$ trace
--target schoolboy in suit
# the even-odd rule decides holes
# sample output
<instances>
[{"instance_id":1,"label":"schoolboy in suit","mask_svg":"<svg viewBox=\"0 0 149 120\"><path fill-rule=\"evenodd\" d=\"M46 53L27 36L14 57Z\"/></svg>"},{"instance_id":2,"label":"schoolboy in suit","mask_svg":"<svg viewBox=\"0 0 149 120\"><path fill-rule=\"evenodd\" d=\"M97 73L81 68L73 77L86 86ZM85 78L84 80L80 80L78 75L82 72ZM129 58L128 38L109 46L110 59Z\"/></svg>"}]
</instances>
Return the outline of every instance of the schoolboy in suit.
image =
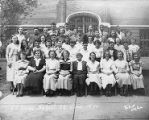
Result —
<instances>
[{"instance_id":1,"label":"schoolboy in suit","mask_svg":"<svg viewBox=\"0 0 149 120\"><path fill-rule=\"evenodd\" d=\"M73 81L73 90L77 95L78 96L83 96L85 93L85 81L87 77L87 67L86 63L87 65L86 61L83 61L82 59L83 55L81 53L77 53L76 57L77 59L77 60L73 62L72 67Z\"/></svg>"}]
</instances>

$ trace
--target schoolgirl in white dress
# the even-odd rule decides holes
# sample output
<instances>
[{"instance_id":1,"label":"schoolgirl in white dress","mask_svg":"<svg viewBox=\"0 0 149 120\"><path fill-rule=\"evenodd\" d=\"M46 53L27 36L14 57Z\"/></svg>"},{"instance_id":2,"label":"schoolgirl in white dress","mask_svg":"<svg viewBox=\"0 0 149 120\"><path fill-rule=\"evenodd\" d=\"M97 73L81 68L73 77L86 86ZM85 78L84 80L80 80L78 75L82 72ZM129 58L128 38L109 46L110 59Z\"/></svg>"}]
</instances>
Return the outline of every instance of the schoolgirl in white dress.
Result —
<instances>
[{"instance_id":1,"label":"schoolgirl in white dress","mask_svg":"<svg viewBox=\"0 0 149 120\"><path fill-rule=\"evenodd\" d=\"M117 53L118 59L114 62L115 64L116 69L115 72L116 76L115 74L116 80L121 90L120 93L122 95L126 95L124 96L128 95L128 86L132 85L131 84L129 72L129 69L128 62L124 60L123 56L123 52L119 51L118 50L118 55Z\"/></svg>"},{"instance_id":2,"label":"schoolgirl in white dress","mask_svg":"<svg viewBox=\"0 0 149 120\"><path fill-rule=\"evenodd\" d=\"M110 57L110 53L108 50L106 52L105 50L104 57L102 60L101 59L100 66L102 74L102 78L101 76L102 81L102 85L103 89L107 90L106 91L106 96L111 96L111 89L115 84L116 83L115 78L113 73L114 71L114 62Z\"/></svg>"},{"instance_id":3,"label":"schoolgirl in white dress","mask_svg":"<svg viewBox=\"0 0 149 120\"><path fill-rule=\"evenodd\" d=\"M88 78L86 80L87 85L90 86L89 90L90 94L95 94L99 93L99 88L100 90L102 86L101 83L101 76L99 74L99 70L100 64L97 60L96 62L96 54L93 52L91 52L90 55L90 59L87 63L88 73Z\"/></svg>"},{"instance_id":4,"label":"schoolgirl in white dress","mask_svg":"<svg viewBox=\"0 0 149 120\"><path fill-rule=\"evenodd\" d=\"M59 70L59 62L56 58L56 54L55 51L51 50L49 52L49 59L46 59L46 74L44 75L43 84L44 91L46 95L55 95L55 94L57 87L57 81L58 77L57 73Z\"/></svg>"}]
</instances>

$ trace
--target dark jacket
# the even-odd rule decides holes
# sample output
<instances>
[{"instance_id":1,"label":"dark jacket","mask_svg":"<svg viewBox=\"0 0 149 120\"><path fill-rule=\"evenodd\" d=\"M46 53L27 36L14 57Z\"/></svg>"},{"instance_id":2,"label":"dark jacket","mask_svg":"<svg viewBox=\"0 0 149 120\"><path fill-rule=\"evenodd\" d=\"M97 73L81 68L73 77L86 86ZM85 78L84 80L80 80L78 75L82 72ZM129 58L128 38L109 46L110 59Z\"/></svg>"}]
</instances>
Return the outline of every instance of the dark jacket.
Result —
<instances>
[{"instance_id":1,"label":"dark jacket","mask_svg":"<svg viewBox=\"0 0 149 120\"><path fill-rule=\"evenodd\" d=\"M86 63L87 65L86 61L82 61L82 71L78 71L77 69L78 63L77 61L74 61L72 65L72 74L74 75L75 74L79 74L77 73L82 74L87 74L87 66Z\"/></svg>"}]
</instances>

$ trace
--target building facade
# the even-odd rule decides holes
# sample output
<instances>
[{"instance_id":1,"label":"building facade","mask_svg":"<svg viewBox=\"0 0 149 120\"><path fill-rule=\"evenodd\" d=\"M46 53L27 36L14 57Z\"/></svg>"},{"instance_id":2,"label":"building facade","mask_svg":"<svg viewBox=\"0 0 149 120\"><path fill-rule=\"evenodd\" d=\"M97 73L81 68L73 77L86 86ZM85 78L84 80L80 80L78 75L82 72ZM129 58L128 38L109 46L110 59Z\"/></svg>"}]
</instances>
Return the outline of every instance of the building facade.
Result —
<instances>
[{"instance_id":1,"label":"building facade","mask_svg":"<svg viewBox=\"0 0 149 120\"><path fill-rule=\"evenodd\" d=\"M70 27L73 29L74 28L81 27L83 32L87 32L87 30L88 26L92 24L94 29L96 30L100 24L103 24L109 28L107 29L112 29L116 27L118 25L123 29L131 31L133 36L138 40L142 50L142 57L144 57L144 61L148 61L149 55L149 11L148 13L149 5L149 0L38 0L38 4L37 8L33 11L31 15L27 16L22 22L22 25L26 25L24 26L30 28L37 26L42 27L49 26L51 22L63 23L67 22L70 23Z\"/></svg>"}]
</instances>

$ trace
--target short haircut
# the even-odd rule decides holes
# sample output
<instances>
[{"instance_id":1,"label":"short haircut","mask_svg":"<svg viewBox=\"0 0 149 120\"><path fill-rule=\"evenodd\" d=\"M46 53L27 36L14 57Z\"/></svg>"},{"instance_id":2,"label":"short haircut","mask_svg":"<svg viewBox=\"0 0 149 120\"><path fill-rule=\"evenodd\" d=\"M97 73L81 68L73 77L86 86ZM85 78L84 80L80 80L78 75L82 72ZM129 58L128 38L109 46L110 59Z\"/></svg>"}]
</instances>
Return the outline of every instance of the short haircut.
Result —
<instances>
[{"instance_id":1,"label":"short haircut","mask_svg":"<svg viewBox=\"0 0 149 120\"><path fill-rule=\"evenodd\" d=\"M79 56L83 57L84 56L80 53L78 53L77 52L76 57Z\"/></svg>"},{"instance_id":2,"label":"short haircut","mask_svg":"<svg viewBox=\"0 0 149 120\"><path fill-rule=\"evenodd\" d=\"M96 59L96 55L95 52L91 52L89 56L89 60L91 60L91 54L94 54L95 55L95 59Z\"/></svg>"},{"instance_id":3,"label":"short haircut","mask_svg":"<svg viewBox=\"0 0 149 120\"><path fill-rule=\"evenodd\" d=\"M106 51L107 52L109 53L109 58L111 58L111 55L109 50L105 50L104 53L103 58L105 58Z\"/></svg>"}]
</instances>

